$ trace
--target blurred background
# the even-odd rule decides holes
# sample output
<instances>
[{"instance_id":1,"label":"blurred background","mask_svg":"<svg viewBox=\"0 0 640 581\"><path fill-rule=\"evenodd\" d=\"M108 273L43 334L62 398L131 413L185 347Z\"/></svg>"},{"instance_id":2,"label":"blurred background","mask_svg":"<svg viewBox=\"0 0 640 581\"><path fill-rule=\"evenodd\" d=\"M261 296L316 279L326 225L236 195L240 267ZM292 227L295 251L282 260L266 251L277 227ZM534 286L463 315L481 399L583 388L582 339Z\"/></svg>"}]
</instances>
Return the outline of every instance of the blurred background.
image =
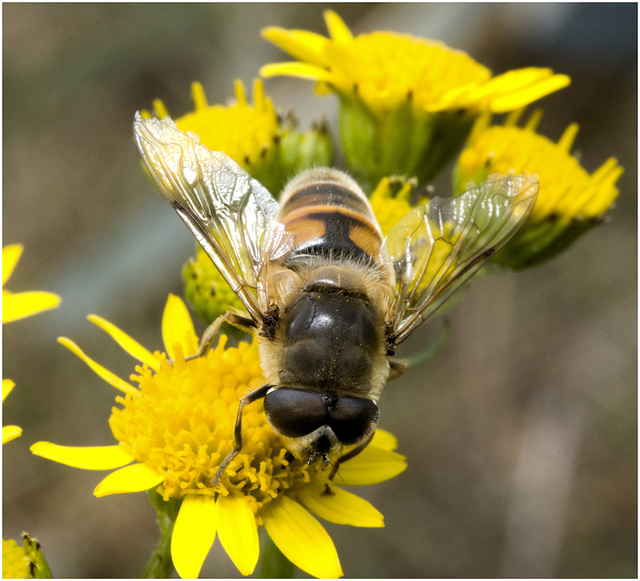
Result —
<instances>
[{"instance_id":1,"label":"blurred background","mask_svg":"<svg viewBox=\"0 0 640 581\"><path fill-rule=\"evenodd\" d=\"M55 577L137 577L158 539L154 514L144 493L95 498L91 492L105 473L72 469L30 455L29 446L40 439L66 445L106 445L114 443L107 422L116 392L55 340L60 334L72 338L92 357L125 379L133 370L133 361L85 317L97 312L152 350L161 348L160 319L168 292L183 294L179 271L194 249L192 237L143 175L131 132L133 113L160 97L174 117L191 110L190 84L199 79L211 104L231 98L236 77L249 87L261 64L289 59L258 35L264 25L303 28L326 34L321 13L334 7L356 34L382 28L438 39L469 54L497 73L524 66L550 67L573 78L572 86L541 101L545 114L538 131L555 141L573 120L582 127L575 145L588 172L615 155L626 170L619 182L620 197L608 223L588 233L557 259L523 273L484 278L472 284L460 304L446 313L452 336L436 359L388 386L383 395L381 426L399 436L399 451L408 457L409 469L392 481L358 491L385 514L385 529L356 529L328 524L347 577L637 577L637 6L633 4L242 4L3 4L3 244L25 243L25 252L7 287L12 291L47 290L63 296L61 308L3 327L3 375L18 384L3 406L4 423L22 426L23 436L3 448L3 538L17 538L25 530L39 539ZM304 127L323 115L336 126L336 97L314 98L311 82L280 78L266 81L266 90L282 114L294 109ZM201 576L236 577L238 573L217 542L206 562ZM442 317L412 336L400 355L416 353L439 333ZM450 191L448 172L435 185L443 195Z\"/></svg>"}]
</instances>

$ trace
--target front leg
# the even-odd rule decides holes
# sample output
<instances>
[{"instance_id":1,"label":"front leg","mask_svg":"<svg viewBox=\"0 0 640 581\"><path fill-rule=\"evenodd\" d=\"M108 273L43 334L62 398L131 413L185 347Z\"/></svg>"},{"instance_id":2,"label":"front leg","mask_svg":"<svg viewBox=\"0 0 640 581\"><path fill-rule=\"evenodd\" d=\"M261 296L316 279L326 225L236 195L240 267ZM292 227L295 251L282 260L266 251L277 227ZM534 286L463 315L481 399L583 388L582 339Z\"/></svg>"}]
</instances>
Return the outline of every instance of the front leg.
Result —
<instances>
[{"instance_id":1,"label":"front leg","mask_svg":"<svg viewBox=\"0 0 640 581\"><path fill-rule=\"evenodd\" d=\"M245 396L240 399L236 418L234 434L235 443L234 448L225 458L219 467L213 479L212 484L214 486L218 483L224 471L231 461L242 449L242 413L245 406L257 400L265 397L269 389L274 386L266 384Z\"/></svg>"}]
</instances>

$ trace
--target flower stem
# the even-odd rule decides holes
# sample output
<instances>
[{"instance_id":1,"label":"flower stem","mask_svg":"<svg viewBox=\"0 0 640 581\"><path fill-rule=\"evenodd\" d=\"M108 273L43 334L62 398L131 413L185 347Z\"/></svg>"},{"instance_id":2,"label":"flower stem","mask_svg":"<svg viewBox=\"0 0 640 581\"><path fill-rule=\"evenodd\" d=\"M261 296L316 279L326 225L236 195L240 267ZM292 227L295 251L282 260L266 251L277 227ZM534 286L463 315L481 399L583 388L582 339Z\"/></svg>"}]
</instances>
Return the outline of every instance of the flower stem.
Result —
<instances>
[{"instance_id":1,"label":"flower stem","mask_svg":"<svg viewBox=\"0 0 640 581\"><path fill-rule=\"evenodd\" d=\"M261 553L261 557L258 574L259 578L269 578L273 579L282 578L293 578L295 567L282 553L274 543L269 535L265 534L263 540Z\"/></svg>"},{"instance_id":2,"label":"flower stem","mask_svg":"<svg viewBox=\"0 0 640 581\"><path fill-rule=\"evenodd\" d=\"M152 506L157 510L157 521L160 531L160 538L142 574L142 578L166 578L170 577L174 570L171 554L171 541L173 529L178 510L180 505L180 501L172 500L165 502L159 494L154 490L150 490L149 495Z\"/></svg>"}]
</instances>

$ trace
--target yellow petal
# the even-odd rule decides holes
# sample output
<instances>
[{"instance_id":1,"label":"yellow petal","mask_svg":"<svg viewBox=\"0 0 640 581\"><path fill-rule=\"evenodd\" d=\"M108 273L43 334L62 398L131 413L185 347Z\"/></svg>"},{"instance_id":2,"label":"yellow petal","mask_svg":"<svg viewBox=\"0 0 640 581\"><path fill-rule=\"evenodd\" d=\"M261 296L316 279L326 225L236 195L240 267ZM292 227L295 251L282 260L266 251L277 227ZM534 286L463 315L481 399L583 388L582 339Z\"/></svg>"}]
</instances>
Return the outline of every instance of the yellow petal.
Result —
<instances>
[{"instance_id":1,"label":"yellow petal","mask_svg":"<svg viewBox=\"0 0 640 581\"><path fill-rule=\"evenodd\" d=\"M385 450L394 451L397 447L397 439L394 435L387 431L381 429L377 429L370 445L371 446L384 449Z\"/></svg>"},{"instance_id":2,"label":"yellow petal","mask_svg":"<svg viewBox=\"0 0 640 581\"><path fill-rule=\"evenodd\" d=\"M363 527L384 527L384 516L366 500L356 495L336 487L332 487L331 492L326 495L324 486L316 483L304 487L296 494L305 507L323 519L333 523Z\"/></svg>"},{"instance_id":3,"label":"yellow petal","mask_svg":"<svg viewBox=\"0 0 640 581\"><path fill-rule=\"evenodd\" d=\"M309 574L319 578L336 578L342 576L342 572L335 547L329 535L319 522L309 514L307 510L287 496L280 496L276 499L264 506L261 513L266 531L279 549L293 564Z\"/></svg>"},{"instance_id":4,"label":"yellow petal","mask_svg":"<svg viewBox=\"0 0 640 581\"><path fill-rule=\"evenodd\" d=\"M549 77L520 86L515 86L511 91L507 92L502 96L494 96L491 100L491 111L498 113L502 113L523 107L545 96L563 88L570 84L570 78L566 75L551 75ZM496 77L493 81L501 77Z\"/></svg>"},{"instance_id":5,"label":"yellow petal","mask_svg":"<svg viewBox=\"0 0 640 581\"><path fill-rule=\"evenodd\" d=\"M182 502L172 535L171 544L171 556L177 572L183 578L197 578L207 555L212 546L215 539L217 524L217 516L216 501L212 496L200 495L187 495Z\"/></svg>"},{"instance_id":6,"label":"yellow petal","mask_svg":"<svg viewBox=\"0 0 640 581\"><path fill-rule=\"evenodd\" d=\"M139 393L137 389L120 378L90 358L71 340L65 337L59 337L57 341L67 348L80 358L99 376L112 386L126 394L130 393L135 394Z\"/></svg>"},{"instance_id":7,"label":"yellow petal","mask_svg":"<svg viewBox=\"0 0 640 581\"><path fill-rule=\"evenodd\" d=\"M22 434L22 430L19 426L9 425L7 426L3 426L2 431L2 445L18 437Z\"/></svg>"},{"instance_id":8,"label":"yellow petal","mask_svg":"<svg viewBox=\"0 0 640 581\"><path fill-rule=\"evenodd\" d=\"M406 458L398 453L370 445L354 458L340 465L335 478L336 484L353 485L369 485L385 481L396 476L405 470L407 466Z\"/></svg>"},{"instance_id":9,"label":"yellow petal","mask_svg":"<svg viewBox=\"0 0 640 581\"><path fill-rule=\"evenodd\" d=\"M2 382L2 402L3 402L13 389L15 386L15 382L9 379L3 379Z\"/></svg>"},{"instance_id":10,"label":"yellow petal","mask_svg":"<svg viewBox=\"0 0 640 581\"><path fill-rule=\"evenodd\" d=\"M96 470L107 470L121 467L132 462L135 458L123 450L119 445L96 447L75 447L63 446L41 441L32 445L30 449L32 453L38 456L70 466L77 468Z\"/></svg>"},{"instance_id":11,"label":"yellow petal","mask_svg":"<svg viewBox=\"0 0 640 581\"><path fill-rule=\"evenodd\" d=\"M39 291L34 291L15 293L10 293L3 290L2 303L2 322L7 323L34 315L40 312L57 307L61 303L61 299L57 294Z\"/></svg>"},{"instance_id":12,"label":"yellow petal","mask_svg":"<svg viewBox=\"0 0 640 581\"><path fill-rule=\"evenodd\" d=\"M230 494L218 498L217 504L218 510L218 534L223 547L242 575L250 575L254 571L259 555L259 546L258 529L254 513L244 496Z\"/></svg>"},{"instance_id":13,"label":"yellow petal","mask_svg":"<svg viewBox=\"0 0 640 581\"><path fill-rule=\"evenodd\" d=\"M112 494L146 491L162 482L163 476L148 466L144 464L137 463L120 469L110 474L100 482L93 492L95 496L100 497Z\"/></svg>"},{"instance_id":14,"label":"yellow petal","mask_svg":"<svg viewBox=\"0 0 640 581\"><path fill-rule=\"evenodd\" d=\"M184 356L192 355L196 353L198 349L198 339L192 321L185 303L176 295L170 294L164 310L162 322L162 334L166 352L171 359L175 359L174 345L177 341L182 347Z\"/></svg>"},{"instance_id":15,"label":"yellow petal","mask_svg":"<svg viewBox=\"0 0 640 581\"><path fill-rule=\"evenodd\" d=\"M143 363L146 363L151 369L158 370L160 366L159 362L153 354L113 324L99 316L91 314L87 318L92 322L109 334L123 349L133 357Z\"/></svg>"},{"instance_id":16,"label":"yellow petal","mask_svg":"<svg viewBox=\"0 0 640 581\"><path fill-rule=\"evenodd\" d=\"M14 244L3 247L2 254L2 283L3 287L12 274L17 264L24 249L24 244Z\"/></svg>"},{"instance_id":17,"label":"yellow petal","mask_svg":"<svg viewBox=\"0 0 640 581\"><path fill-rule=\"evenodd\" d=\"M325 20L331 39L336 42L346 42L352 39L353 37L350 30L338 14L331 10L326 10L324 13Z\"/></svg>"},{"instance_id":18,"label":"yellow petal","mask_svg":"<svg viewBox=\"0 0 640 581\"><path fill-rule=\"evenodd\" d=\"M205 93L204 89L201 83L196 81L192 83L192 97L194 104L194 111L204 110L208 108L208 104Z\"/></svg>"},{"instance_id":19,"label":"yellow petal","mask_svg":"<svg viewBox=\"0 0 640 581\"><path fill-rule=\"evenodd\" d=\"M331 81L332 75L330 72L320 67L310 64L295 62L283 62L285 63L268 64L261 67L258 73L263 77L270 77L282 75L322 81Z\"/></svg>"},{"instance_id":20,"label":"yellow petal","mask_svg":"<svg viewBox=\"0 0 640 581\"><path fill-rule=\"evenodd\" d=\"M330 41L326 37L310 32L302 30L288 30L278 27L267 27L260 32L264 38L274 44L297 60L323 66L330 65L323 53L326 46Z\"/></svg>"}]
</instances>

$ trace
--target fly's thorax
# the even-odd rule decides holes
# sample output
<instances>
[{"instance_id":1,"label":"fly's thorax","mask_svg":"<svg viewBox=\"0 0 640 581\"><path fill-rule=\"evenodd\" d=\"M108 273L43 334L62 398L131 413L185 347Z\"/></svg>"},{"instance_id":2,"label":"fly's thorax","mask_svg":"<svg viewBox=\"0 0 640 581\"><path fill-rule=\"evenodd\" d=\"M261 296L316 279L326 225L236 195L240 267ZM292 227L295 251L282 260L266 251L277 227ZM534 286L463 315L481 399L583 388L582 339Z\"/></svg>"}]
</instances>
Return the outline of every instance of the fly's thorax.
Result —
<instances>
[{"instance_id":1,"label":"fly's thorax","mask_svg":"<svg viewBox=\"0 0 640 581\"><path fill-rule=\"evenodd\" d=\"M387 379L389 368L386 356L385 317L387 306L380 301L386 287L379 282L371 281L367 271L350 268L335 264L325 264L306 272L304 276L292 275L299 285L283 298L277 326L272 337L261 337L261 358L268 383L367 397L376 401Z\"/></svg>"}]
</instances>

